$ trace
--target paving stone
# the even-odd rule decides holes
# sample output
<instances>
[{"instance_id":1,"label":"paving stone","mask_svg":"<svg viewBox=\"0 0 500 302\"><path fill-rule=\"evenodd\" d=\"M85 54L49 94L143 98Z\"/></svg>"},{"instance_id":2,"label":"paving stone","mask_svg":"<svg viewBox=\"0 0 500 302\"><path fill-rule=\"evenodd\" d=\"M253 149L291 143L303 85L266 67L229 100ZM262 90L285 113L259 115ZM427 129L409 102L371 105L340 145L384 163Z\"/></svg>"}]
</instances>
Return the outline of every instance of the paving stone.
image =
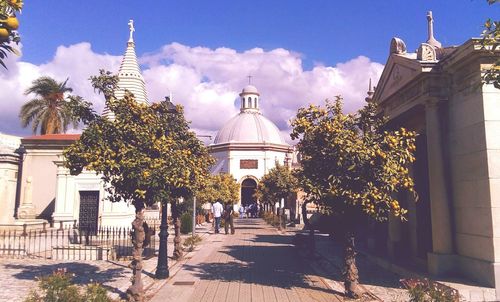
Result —
<instances>
[{"instance_id":1,"label":"paving stone","mask_svg":"<svg viewBox=\"0 0 500 302\"><path fill-rule=\"evenodd\" d=\"M278 301L341 301L337 292L331 290L327 284L321 280L320 276L313 275L310 268L304 264L292 242L292 236L285 236L280 234L273 228L264 223L261 219L236 219L236 234L232 235L214 234L207 236L202 244L203 253L197 253L183 265L182 269L165 284L152 298L150 302L171 301L183 302L188 301L208 301L212 302L225 301L261 301L265 302ZM196 280L189 296L182 296L178 292L174 298L172 292L173 285L176 281L189 279Z\"/></svg>"}]
</instances>

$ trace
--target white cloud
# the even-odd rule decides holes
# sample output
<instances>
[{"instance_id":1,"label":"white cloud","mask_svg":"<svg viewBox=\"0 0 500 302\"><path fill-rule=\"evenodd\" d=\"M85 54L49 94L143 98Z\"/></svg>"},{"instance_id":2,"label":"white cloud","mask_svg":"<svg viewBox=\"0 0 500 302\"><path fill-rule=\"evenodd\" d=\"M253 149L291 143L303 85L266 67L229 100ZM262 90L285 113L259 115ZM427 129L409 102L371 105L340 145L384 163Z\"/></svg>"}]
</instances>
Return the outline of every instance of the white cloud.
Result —
<instances>
[{"instance_id":1,"label":"white cloud","mask_svg":"<svg viewBox=\"0 0 500 302\"><path fill-rule=\"evenodd\" d=\"M352 111L362 106L367 91L369 77L376 83L383 69L382 65L362 56L333 66L318 65L310 70L303 70L301 55L284 49L265 50L256 48L241 52L226 48L211 49L203 47L191 47L175 43L164 46L160 51L144 55L140 59L143 66L143 74L147 84L148 93L150 101L158 101L172 93L174 102L184 104L187 119L192 121L192 126L198 133L213 135L230 117L238 112L239 105L238 94L247 83L247 76L252 74L252 83L258 88L261 95L261 107L264 114L279 126L280 130L286 133L288 129L288 123L299 107L311 103L320 103L327 98L332 98L337 95L343 95L347 110ZM121 57L93 52L89 43L80 43L69 46L59 46L52 60L40 66L20 61L9 60L9 71L0 71L0 91L7 91L0 94L0 131L11 133L19 132L17 113L27 98L22 92L30 85L32 80L42 75L52 76L61 81L69 77L69 85L74 89L74 93L93 101L99 113L103 107L102 96L96 96L87 79L101 68L117 72Z\"/></svg>"},{"instance_id":2,"label":"white cloud","mask_svg":"<svg viewBox=\"0 0 500 302\"><path fill-rule=\"evenodd\" d=\"M118 70L121 59L121 56L114 56L103 54L98 54L92 51L90 44L85 42L65 47L67 46L59 46L52 60L43 64L37 65L22 61L21 58L11 55L6 63L8 70L0 68L0 132L22 135L30 135L31 129L22 130L20 126L18 115L21 107L25 102L33 97L32 95L24 96L24 91L31 85L32 81L41 76L50 76L61 82L69 78L68 84L74 91L73 93L80 95L89 100L96 100L96 109L101 113L103 106L102 96L96 95L88 80L91 75L97 74L100 67L109 70Z\"/></svg>"}]
</instances>

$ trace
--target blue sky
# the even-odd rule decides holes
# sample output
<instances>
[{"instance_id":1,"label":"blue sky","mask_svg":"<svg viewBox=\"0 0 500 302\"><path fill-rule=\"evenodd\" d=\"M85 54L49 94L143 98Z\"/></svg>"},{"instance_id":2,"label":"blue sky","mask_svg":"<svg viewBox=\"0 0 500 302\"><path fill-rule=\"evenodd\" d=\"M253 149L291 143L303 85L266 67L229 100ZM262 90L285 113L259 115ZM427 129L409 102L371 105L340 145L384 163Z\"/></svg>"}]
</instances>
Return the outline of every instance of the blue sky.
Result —
<instances>
[{"instance_id":1,"label":"blue sky","mask_svg":"<svg viewBox=\"0 0 500 302\"><path fill-rule=\"evenodd\" d=\"M427 39L426 11L433 10L435 36L444 46L459 45L472 37L478 37L483 23L488 17L499 18L500 4L489 6L485 0L424 0L412 1L390 0L375 1L291 0L215 1L115 0L85 1L65 0L25 0L24 12L19 16L22 41L22 57L10 56L7 62L10 70L0 70L0 132L21 135L30 135L30 129L21 129L17 115L22 104L32 97L22 94L35 78L47 75L63 82L67 77L74 92L93 102L98 111L103 109L103 97L95 94L87 80L102 67L117 73L128 36L128 19L134 19L136 49L142 68L150 100L160 100L172 91L175 102L185 105L187 117L196 131L205 134L215 134L225 121L238 112L238 93L246 84L248 74L253 75L253 83L261 92L261 110L288 136L289 121L300 107L312 102L317 103L339 94L344 96L347 110L355 110L363 104L369 79L376 85L388 55L390 40L394 35L404 40L409 51L413 51Z\"/></svg>"},{"instance_id":2,"label":"blue sky","mask_svg":"<svg viewBox=\"0 0 500 302\"><path fill-rule=\"evenodd\" d=\"M489 7L484 0L422 0L414 1L392 0L375 1L291 0L213 1L151 1L109 0L63 1L47 0L42 1L26 1L25 10L21 17L25 60L35 63L42 63L51 59L57 46L68 45L84 41L91 42L95 51L121 55L123 49L124 24L131 18L135 19L137 29L141 33L137 38L137 51L139 55L157 50L163 45L172 42L178 42L189 46L228 47L241 51L255 47L267 49L283 48L301 53L308 66L317 62L332 65L362 54L378 62L384 63L387 56L388 42L393 36L399 36L411 47L416 48L426 37L425 15L428 10L434 10L436 37L445 45L456 45L481 32L481 27L486 17L500 14L499 7Z\"/></svg>"}]
</instances>

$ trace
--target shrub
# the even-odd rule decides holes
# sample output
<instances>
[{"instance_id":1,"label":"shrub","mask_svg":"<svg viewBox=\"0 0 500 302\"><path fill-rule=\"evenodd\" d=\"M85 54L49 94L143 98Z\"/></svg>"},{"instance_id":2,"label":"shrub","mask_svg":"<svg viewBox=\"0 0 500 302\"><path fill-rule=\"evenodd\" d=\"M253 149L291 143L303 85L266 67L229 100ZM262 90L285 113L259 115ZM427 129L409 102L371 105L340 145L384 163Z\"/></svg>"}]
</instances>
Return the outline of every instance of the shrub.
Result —
<instances>
[{"instance_id":1,"label":"shrub","mask_svg":"<svg viewBox=\"0 0 500 302\"><path fill-rule=\"evenodd\" d=\"M195 246L199 244L202 240L200 236L199 235L195 235L185 239L183 243L185 251L187 251L189 252L194 250Z\"/></svg>"},{"instance_id":2,"label":"shrub","mask_svg":"<svg viewBox=\"0 0 500 302\"><path fill-rule=\"evenodd\" d=\"M180 232L183 234L187 234L191 232L192 232L192 222L193 224L192 215L189 213L185 213L181 215L181 225Z\"/></svg>"},{"instance_id":3,"label":"shrub","mask_svg":"<svg viewBox=\"0 0 500 302\"><path fill-rule=\"evenodd\" d=\"M459 302L459 296L458 291L445 285L426 279L404 279L400 281L408 291L408 295L410 296L410 302L426 302L430 301L435 302Z\"/></svg>"},{"instance_id":4,"label":"shrub","mask_svg":"<svg viewBox=\"0 0 500 302\"><path fill-rule=\"evenodd\" d=\"M280 217L271 212L264 212L263 217L263 218L266 222L267 223L273 226L279 226L280 222Z\"/></svg>"},{"instance_id":5,"label":"shrub","mask_svg":"<svg viewBox=\"0 0 500 302\"><path fill-rule=\"evenodd\" d=\"M84 301L103 302L108 302L112 301L107 295L107 290L101 285L97 283L92 283L88 285L87 286L86 291L84 297Z\"/></svg>"},{"instance_id":6,"label":"shrub","mask_svg":"<svg viewBox=\"0 0 500 302\"><path fill-rule=\"evenodd\" d=\"M31 291L25 301L26 302L109 302L113 301L107 296L107 291L100 284L94 283L85 286L84 292L82 294L82 289L72 283L72 275L68 274L65 269L58 269L52 274L38 278L38 288Z\"/></svg>"}]
</instances>

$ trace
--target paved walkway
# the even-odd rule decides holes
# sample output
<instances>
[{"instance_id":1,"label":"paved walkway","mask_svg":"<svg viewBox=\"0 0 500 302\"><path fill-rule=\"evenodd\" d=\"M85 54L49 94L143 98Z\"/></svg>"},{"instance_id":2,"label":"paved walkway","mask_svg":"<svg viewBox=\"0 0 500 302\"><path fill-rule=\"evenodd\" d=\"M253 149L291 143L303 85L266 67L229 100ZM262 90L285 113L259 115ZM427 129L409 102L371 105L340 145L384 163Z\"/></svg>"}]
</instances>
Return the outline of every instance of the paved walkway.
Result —
<instances>
[{"instance_id":1,"label":"paved walkway","mask_svg":"<svg viewBox=\"0 0 500 302\"><path fill-rule=\"evenodd\" d=\"M342 293L330 289L324 280L316 275L309 266L304 264L292 243L293 236L278 234L276 230L266 224L260 219L239 219L235 222L236 228L236 235L213 234L206 238L191 259L187 259L182 267L166 284L150 297L152 302L217 301L312 301L343 301Z\"/></svg>"}]
</instances>

